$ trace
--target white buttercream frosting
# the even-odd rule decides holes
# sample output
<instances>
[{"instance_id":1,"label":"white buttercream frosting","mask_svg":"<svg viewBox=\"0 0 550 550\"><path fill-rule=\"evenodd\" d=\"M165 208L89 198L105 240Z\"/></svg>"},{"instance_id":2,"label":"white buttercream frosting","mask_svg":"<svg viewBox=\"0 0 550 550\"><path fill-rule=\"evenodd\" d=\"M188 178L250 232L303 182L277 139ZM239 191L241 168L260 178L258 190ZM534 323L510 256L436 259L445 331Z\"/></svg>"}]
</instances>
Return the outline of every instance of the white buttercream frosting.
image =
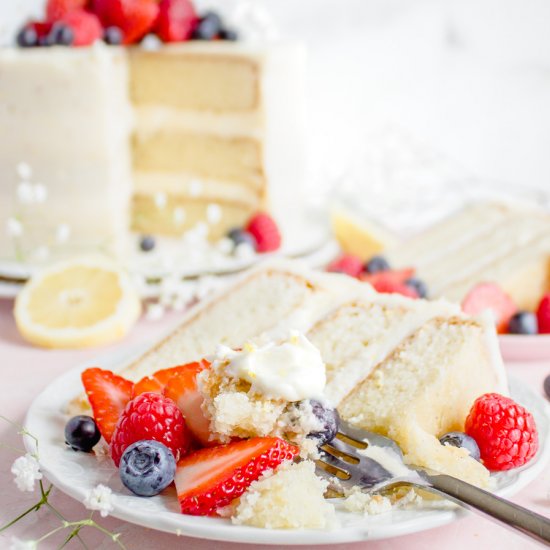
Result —
<instances>
[{"instance_id":1,"label":"white buttercream frosting","mask_svg":"<svg viewBox=\"0 0 550 550\"><path fill-rule=\"evenodd\" d=\"M288 338L278 343L271 342L263 346L258 346L246 343L242 351L236 351L223 347L219 348L217 358L228 361L226 371L230 376L244 380L251 384L251 390L271 399L283 399L290 402L313 398L321 398L326 384L326 376L325 365L318 349L301 332L293 331Z\"/></svg>"}]
</instances>

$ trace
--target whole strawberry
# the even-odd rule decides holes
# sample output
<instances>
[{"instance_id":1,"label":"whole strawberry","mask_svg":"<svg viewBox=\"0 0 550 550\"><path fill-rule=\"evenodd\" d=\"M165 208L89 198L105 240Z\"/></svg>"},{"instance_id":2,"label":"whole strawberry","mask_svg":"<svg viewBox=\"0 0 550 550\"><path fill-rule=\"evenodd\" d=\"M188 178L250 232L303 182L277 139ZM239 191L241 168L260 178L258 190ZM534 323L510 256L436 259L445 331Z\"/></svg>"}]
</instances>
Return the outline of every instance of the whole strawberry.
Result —
<instances>
[{"instance_id":1,"label":"whole strawberry","mask_svg":"<svg viewBox=\"0 0 550 550\"><path fill-rule=\"evenodd\" d=\"M475 401L465 422L465 432L477 441L484 465L490 470L499 471L507 470L521 466L531 460L538 450L538 436L534 418L526 409L509 398L496 393L488 393L480 397Z\"/></svg>"},{"instance_id":2,"label":"whole strawberry","mask_svg":"<svg viewBox=\"0 0 550 550\"><path fill-rule=\"evenodd\" d=\"M161 0L159 4L159 15L155 27L157 35L165 42L180 42L190 39L198 22L198 18L195 9L191 0Z\"/></svg>"},{"instance_id":3,"label":"whole strawberry","mask_svg":"<svg viewBox=\"0 0 550 550\"><path fill-rule=\"evenodd\" d=\"M116 466L118 466L123 453L128 446L135 442L143 440L153 440L163 444L171 450L176 460L188 452L191 442L191 435L187 428L182 414L173 401L157 393L143 393L130 401L120 416L110 443L111 456Z\"/></svg>"},{"instance_id":4,"label":"whole strawberry","mask_svg":"<svg viewBox=\"0 0 550 550\"><path fill-rule=\"evenodd\" d=\"M257 244L256 250L261 253L275 251L281 246L281 236L277 225L274 219L267 213L259 213L251 218L246 228L247 231L254 236Z\"/></svg>"}]
</instances>

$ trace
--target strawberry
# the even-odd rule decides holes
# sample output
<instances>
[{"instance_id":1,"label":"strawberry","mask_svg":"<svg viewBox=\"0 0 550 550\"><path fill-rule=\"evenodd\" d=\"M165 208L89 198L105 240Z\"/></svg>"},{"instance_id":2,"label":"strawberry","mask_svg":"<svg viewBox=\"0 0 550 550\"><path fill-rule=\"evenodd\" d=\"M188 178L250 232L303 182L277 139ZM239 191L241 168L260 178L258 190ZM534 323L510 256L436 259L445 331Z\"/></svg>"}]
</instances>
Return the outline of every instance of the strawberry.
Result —
<instances>
[{"instance_id":1,"label":"strawberry","mask_svg":"<svg viewBox=\"0 0 550 550\"><path fill-rule=\"evenodd\" d=\"M406 285L406 282L414 276L415 270L412 268L405 268L407 269L395 270L390 270L380 271L373 273L365 273L360 275L361 280L369 283L376 288L376 285L398 285L396 284Z\"/></svg>"},{"instance_id":2,"label":"strawberry","mask_svg":"<svg viewBox=\"0 0 550 550\"><path fill-rule=\"evenodd\" d=\"M511 297L507 294L497 285L493 283L480 283L473 288L467 295L462 302L462 308L464 312L470 315L478 315L486 310L490 310L494 316L497 329L499 333L506 333L510 320L518 310Z\"/></svg>"},{"instance_id":3,"label":"strawberry","mask_svg":"<svg viewBox=\"0 0 550 550\"><path fill-rule=\"evenodd\" d=\"M187 426L195 438L200 443L205 446L210 446L216 443L210 439L210 422L205 416L202 410L203 397L198 390L196 378L199 373L211 364L205 360L188 364L181 367L176 367L178 373L169 380L164 389L164 395L174 401L185 418Z\"/></svg>"},{"instance_id":4,"label":"strawberry","mask_svg":"<svg viewBox=\"0 0 550 550\"><path fill-rule=\"evenodd\" d=\"M396 293L411 298L419 298L419 295L417 291L409 285L384 279L377 280L372 285L375 290L380 293Z\"/></svg>"},{"instance_id":5,"label":"strawberry","mask_svg":"<svg viewBox=\"0 0 550 550\"><path fill-rule=\"evenodd\" d=\"M328 265L326 269L329 272L343 273L353 277L357 277L363 272L363 263L361 259L351 254L342 254Z\"/></svg>"},{"instance_id":6,"label":"strawberry","mask_svg":"<svg viewBox=\"0 0 550 550\"><path fill-rule=\"evenodd\" d=\"M539 304L536 312L538 323L538 330L539 334L546 334L550 333L550 294L546 294L541 300Z\"/></svg>"},{"instance_id":7,"label":"strawberry","mask_svg":"<svg viewBox=\"0 0 550 550\"><path fill-rule=\"evenodd\" d=\"M179 366L166 369L160 370L149 376L144 377L134 385L132 398L144 393L149 392L163 394L165 388L170 379L175 375L186 372L186 366Z\"/></svg>"},{"instance_id":8,"label":"strawberry","mask_svg":"<svg viewBox=\"0 0 550 550\"><path fill-rule=\"evenodd\" d=\"M297 447L279 438L263 438L257 437L207 449L201 449L186 456L178 463L175 478L176 487L182 513L193 515L215 515L216 511L242 495L252 482L256 480L268 469L274 469L286 460L292 460L298 452Z\"/></svg>"},{"instance_id":9,"label":"strawberry","mask_svg":"<svg viewBox=\"0 0 550 550\"><path fill-rule=\"evenodd\" d=\"M100 19L104 27L118 27L124 35L123 44L132 44L137 42L147 34L153 27L157 19L159 12L159 4L154 0L92 0L92 4L91 9Z\"/></svg>"},{"instance_id":10,"label":"strawberry","mask_svg":"<svg viewBox=\"0 0 550 550\"><path fill-rule=\"evenodd\" d=\"M76 9L65 14L58 20L72 29L74 36L73 46L88 46L101 39L103 35L103 30L100 22L97 16L82 9Z\"/></svg>"},{"instance_id":11,"label":"strawberry","mask_svg":"<svg viewBox=\"0 0 550 550\"><path fill-rule=\"evenodd\" d=\"M274 219L269 214L260 212L252 217L249 221L245 229L255 238L257 244L256 251L261 253L274 251L280 248L282 239L277 225Z\"/></svg>"},{"instance_id":12,"label":"strawberry","mask_svg":"<svg viewBox=\"0 0 550 550\"><path fill-rule=\"evenodd\" d=\"M155 25L155 29L158 36L165 42L180 42L190 39L198 21L198 17L191 0L161 0L159 6L159 15Z\"/></svg>"},{"instance_id":13,"label":"strawberry","mask_svg":"<svg viewBox=\"0 0 550 550\"><path fill-rule=\"evenodd\" d=\"M89 368L84 371L81 376L84 387L93 411L93 415L101 433L107 442L110 442L113 432L121 414L127 404L131 398L133 383L109 371L96 368Z\"/></svg>"},{"instance_id":14,"label":"strawberry","mask_svg":"<svg viewBox=\"0 0 550 550\"><path fill-rule=\"evenodd\" d=\"M53 22L60 20L63 16L71 11L85 8L89 0L48 0L46 6L46 16L48 21Z\"/></svg>"}]
</instances>

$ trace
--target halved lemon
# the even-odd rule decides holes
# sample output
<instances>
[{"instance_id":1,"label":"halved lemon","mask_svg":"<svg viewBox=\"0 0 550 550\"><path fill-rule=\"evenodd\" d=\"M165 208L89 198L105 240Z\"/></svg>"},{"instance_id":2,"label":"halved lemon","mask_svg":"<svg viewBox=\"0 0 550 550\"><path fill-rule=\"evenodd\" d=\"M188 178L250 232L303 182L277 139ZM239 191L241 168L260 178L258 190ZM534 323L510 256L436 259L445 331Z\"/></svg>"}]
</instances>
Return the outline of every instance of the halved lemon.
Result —
<instances>
[{"instance_id":1,"label":"halved lemon","mask_svg":"<svg viewBox=\"0 0 550 550\"><path fill-rule=\"evenodd\" d=\"M111 261L103 258L80 258L54 264L37 273L23 288L17 297L14 312L17 326L23 338L36 345L51 348L81 348L97 346L115 341L123 337L136 322L141 312L141 301L128 274Z\"/></svg>"}]
</instances>

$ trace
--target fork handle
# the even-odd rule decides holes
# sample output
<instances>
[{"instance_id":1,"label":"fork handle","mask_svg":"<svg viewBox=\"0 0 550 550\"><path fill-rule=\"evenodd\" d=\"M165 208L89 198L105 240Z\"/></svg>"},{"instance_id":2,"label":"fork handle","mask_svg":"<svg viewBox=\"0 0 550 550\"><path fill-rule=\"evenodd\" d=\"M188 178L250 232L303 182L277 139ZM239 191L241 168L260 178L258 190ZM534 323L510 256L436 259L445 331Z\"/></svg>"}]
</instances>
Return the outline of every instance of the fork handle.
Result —
<instances>
[{"instance_id":1,"label":"fork handle","mask_svg":"<svg viewBox=\"0 0 550 550\"><path fill-rule=\"evenodd\" d=\"M470 510L480 513L506 526L522 533L550 547L550 520L547 518L477 487L456 478L443 474L435 474L431 475L424 472L418 472L426 482L427 486L419 483L419 487L427 489L431 492L438 493Z\"/></svg>"}]
</instances>

